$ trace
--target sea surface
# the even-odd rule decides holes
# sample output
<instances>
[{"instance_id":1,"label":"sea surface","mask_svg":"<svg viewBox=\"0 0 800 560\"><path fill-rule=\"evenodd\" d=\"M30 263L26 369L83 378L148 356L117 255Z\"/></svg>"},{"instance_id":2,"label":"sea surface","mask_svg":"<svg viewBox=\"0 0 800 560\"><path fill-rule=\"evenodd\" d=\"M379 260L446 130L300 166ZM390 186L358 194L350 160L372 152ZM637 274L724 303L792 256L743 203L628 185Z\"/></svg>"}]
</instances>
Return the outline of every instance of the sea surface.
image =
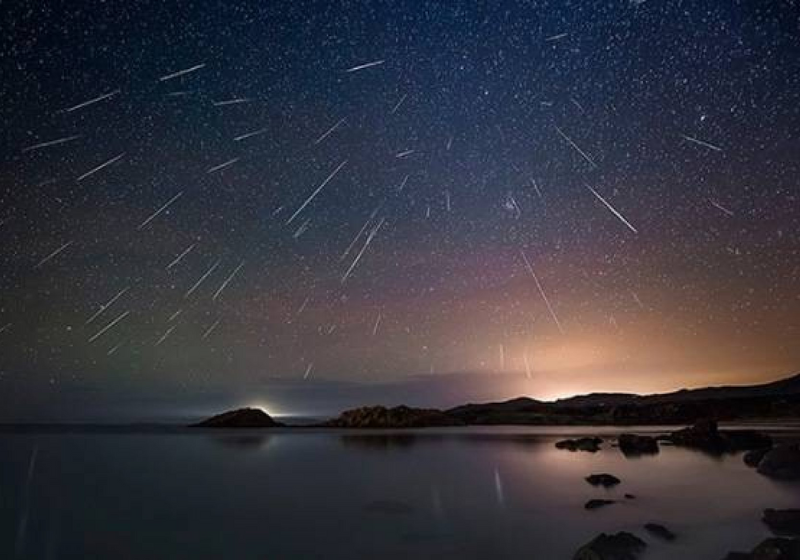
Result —
<instances>
[{"instance_id":1,"label":"sea surface","mask_svg":"<svg viewBox=\"0 0 800 560\"><path fill-rule=\"evenodd\" d=\"M310 428L259 430L207 430L150 426L119 428L113 427L0 427L0 558L51 559L384 559L570 559L577 548L601 532L632 531L649 543L644 559L719 559L732 550L749 550L771 534L760 520L763 508L800 507L800 483L773 482L744 465L740 454L715 457L699 452L664 446L658 455L629 459L608 443L596 454L555 449L554 441L572 435L616 435L620 428L573 428L507 427L374 431L321 430ZM642 523L661 522L678 534L676 542L663 542L643 531ZM582 479L589 474L606 472L623 480L615 489L593 488ZM613 498L619 502L592 512L583 508L590 498ZM796 429L774 430L783 438L798 438ZM669 429L648 427L625 431L660 433Z\"/></svg>"}]
</instances>

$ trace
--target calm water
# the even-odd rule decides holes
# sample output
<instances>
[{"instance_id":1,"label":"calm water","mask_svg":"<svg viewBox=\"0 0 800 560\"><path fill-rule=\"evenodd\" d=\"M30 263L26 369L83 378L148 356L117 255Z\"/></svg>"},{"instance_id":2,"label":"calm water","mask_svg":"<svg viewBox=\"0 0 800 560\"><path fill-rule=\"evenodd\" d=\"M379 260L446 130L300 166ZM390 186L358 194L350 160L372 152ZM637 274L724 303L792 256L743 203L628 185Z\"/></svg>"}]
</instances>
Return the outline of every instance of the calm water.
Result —
<instances>
[{"instance_id":1,"label":"calm water","mask_svg":"<svg viewBox=\"0 0 800 560\"><path fill-rule=\"evenodd\" d=\"M800 484L776 483L745 467L739 455L719 458L666 446L658 456L629 459L610 446L596 454L557 451L552 443L565 433L607 433L615 430L589 429L494 428L390 432L318 431L228 431L154 430L150 431L0 432L0 558L221 558L264 559L303 558L487 558L568 559L580 545L602 531L633 530L650 544L645 559L718 559L732 549L749 549L770 534L759 520L764 507L800 507ZM680 535L675 543L662 543L640 530L642 522L661 521ZM614 490L593 489L582 478L594 472L610 472L624 481ZM623 501L603 509L584 511L585 500L609 496ZM625 492L636 494L636 500L623 500Z\"/></svg>"}]
</instances>

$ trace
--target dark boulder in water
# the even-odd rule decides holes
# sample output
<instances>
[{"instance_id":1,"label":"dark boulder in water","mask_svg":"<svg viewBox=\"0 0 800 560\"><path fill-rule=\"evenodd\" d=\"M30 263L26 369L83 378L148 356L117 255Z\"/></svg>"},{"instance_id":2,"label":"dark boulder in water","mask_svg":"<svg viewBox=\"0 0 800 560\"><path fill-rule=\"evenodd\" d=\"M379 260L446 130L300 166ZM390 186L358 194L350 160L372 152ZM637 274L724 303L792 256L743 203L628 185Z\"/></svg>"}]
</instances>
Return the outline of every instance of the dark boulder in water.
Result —
<instances>
[{"instance_id":1,"label":"dark boulder in water","mask_svg":"<svg viewBox=\"0 0 800 560\"><path fill-rule=\"evenodd\" d=\"M769 446L768 448L756 449L746 452L743 456L743 460L746 465L754 468L757 467L760 462L766 454L770 450Z\"/></svg>"},{"instance_id":2,"label":"dark boulder in water","mask_svg":"<svg viewBox=\"0 0 800 560\"><path fill-rule=\"evenodd\" d=\"M770 436L753 430L732 430L720 431L715 421L706 419L697 422L692 426L673 432L669 437L670 441L676 445L697 449L711 453L720 454L738 451L764 448L773 445Z\"/></svg>"},{"instance_id":3,"label":"dark boulder in water","mask_svg":"<svg viewBox=\"0 0 800 560\"><path fill-rule=\"evenodd\" d=\"M796 444L788 444L774 447L767 452L758 464L757 469L759 473L773 478L782 479L800 479L800 445Z\"/></svg>"},{"instance_id":4,"label":"dark boulder in water","mask_svg":"<svg viewBox=\"0 0 800 560\"><path fill-rule=\"evenodd\" d=\"M783 510L769 509L764 510L762 520L770 529L774 533L778 535L789 536L800 536L800 509L785 509Z\"/></svg>"},{"instance_id":5,"label":"dark boulder in water","mask_svg":"<svg viewBox=\"0 0 800 560\"><path fill-rule=\"evenodd\" d=\"M605 473L599 474L593 474L586 477L585 478L586 481L593 486L597 486L610 487L614 486L620 483L622 481L620 479L613 475Z\"/></svg>"},{"instance_id":6,"label":"dark boulder in water","mask_svg":"<svg viewBox=\"0 0 800 560\"><path fill-rule=\"evenodd\" d=\"M462 421L452 417L439 410L414 408L403 406L388 408L381 406L374 406L370 407L363 407L346 411L336 418L324 424L329 427L356 428L410 428L463 425Z\"/></svg>"},{"instance_id":7,"label":"dark boulder in water","mask_svg":"<svg viewBox=\"0 0 800 560\"><path fill-rule=\"evenodd\" d=\"M646 543L638 537L628 532L619 532L611 535L603 533L596 537L577 551L573 557L573 560L636 560L646 548Z\"/></svg>"},{"instance_id":8,"label":"dark boulder in water","mask_svg":"<svg viewBox=\"0 0 800 560\"><path fill-rule=\"evenodd\" d=\"M222 428L253 428L280 427L284 425L275 421L263 410L255 408L242 408L217 415L191 426L193 427Z\"/></svg>"},{"instance_id":9,"label":"dark boulder in water","mask_svg":"<svg viewBox=\"0 0 800 560\"><path fill-rule=\"evenodd\" d=\"M800 560L800 539L774 538L770 538L763 541L752 551L748 553L736 552L729 553L723 560Z\"/></svg>"},{"instance_id":10,"label":"dark boulder in water","mask_svg":"<svg viewBox=\"0 0 800 560\"><path fill-rule=\"evenodd\" d=\"M675 533L663 525L651 522L644 525L644 528L650 533L662 539L670 541L677 539Z\"/></svg>"},{"instance_id":11,"label":"dark boulder in water","mask_svg":"<svg viewBox=\"0 0 800 560\"><path fill-rule=\"evenodd\" d=\"M659 452L659 448L657 440L653 437L637 435L635 434L625 433L618 436L618 445L623 454L630 456L632 455L655 454Z\"/></svg>"},{"instance_id":12,"label":"dark boulder in water","mask_svg":"<svg viewBox=\"0 0 800 560\"><path fill-rule=\"evenodd\" d=\"M600 450L600 444L604 441L598 437L585 437L583 438L563 440L556 442L555 446L560 449L566 449L570 451L577 451L596 452Z\"/></svg>"},{"instance_id":13,"label":"dark boulder in water","mask_svg":"<svg viewBox=\"0 0 800 560\"><path fill-rule=\"evenodd\" d=\"M591 499L586 502L584 506L585 509L590 510L598 509L605 506L610 505L615 503L615 500L599 499Z\"/></svg>"}]
</instances>

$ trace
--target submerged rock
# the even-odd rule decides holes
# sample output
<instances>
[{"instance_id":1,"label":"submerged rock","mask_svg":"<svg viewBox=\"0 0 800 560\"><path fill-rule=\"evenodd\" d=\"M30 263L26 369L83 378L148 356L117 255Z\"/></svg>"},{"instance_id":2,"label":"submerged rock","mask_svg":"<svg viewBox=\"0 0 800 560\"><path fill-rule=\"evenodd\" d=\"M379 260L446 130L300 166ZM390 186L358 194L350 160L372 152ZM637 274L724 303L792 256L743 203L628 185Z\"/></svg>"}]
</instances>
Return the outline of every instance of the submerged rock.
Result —
<instances>
[{"instance_id":1,"label":"submerged rock","mask_svg":"<svg viewBox=\"0 0 800 560\"><path fill-rule=\"evenodd\" d=\"M762 520L770 529L775 534L786 536L800 536L800 509L785 509L783 510L769 509L764 510Z\"/></svg>"},{"instance_id":2,"label":"submerged rock","mask_svg":"<svg viewBox=\"0 0 800 560\"><path fill-rule=\"evenodd\" d=\"M573 560L636 560L645 549L647 545L642 539L628 532L619 532L612 535L603 533L596 537L577 551L573 557Z\"/></svg>"},{"instance_id":3,"label":"submerged rock","mask_svg":"<svg viewBox=\"0 0 800 560\"><path fill-rule=\"evenodd\" d=\"M616 500L600 499L590 499L585 503L584 508L590 510L597 509L609 505L614 504Z\"/></svg>"},{"instance_id":4,"label":"submerged rock","mask_svg":"<svg viewBox=\"0 0 800 560\"><path fill-rule=\"evenodd\" d=\"M778 445L771 449L766 453L758 464L757 469L759 473L773 478L784 479L796 479L800 478L800 445L796 444Z\"/></svg>"},{"instance_id":5,"label":"submerged rock","mask_svg":"<svg viewBox=\"0 0 800 560\"><path fill-rule=\"evenodd\" d=\"M743 460L746 465L752 467L757 467L760 462L766 454L772 448L764 448L762 449L756 449L746 452L743 456Z\"/></svg>"},{"instance_id":6,"label":"submerged rock","mask_svg":"<svg viewBox=\"0 0 800 560\"><path fill-rule=\"evenodd\" d=\"M275 421L263 410L256 408L242 408L217 415L191 426L193 427L224 428L251 428L280 427L284 425Z\"/></svg>"},{"instance_id":7,"label":"submerged rock","mask_svg":"<svg viewBox=\"0 0 800 560\"><path fill-rule=\"evenodd\" d=\"M600 474L593 474L586 477L585 478L586 481L593 486L613 487L621 482L621 480L615 476L607 473L602 473Z\"/></svg>"},{"instance_id":8,"label":"submerged rock","mask_svg":"<svg viewBox=\"0 0 800 560\"><path fill-rule=\"evenodd\" d=\"M800 559L800 539L774 538L770 538L761 542L753 551L748 553L736 552L730 552L723 560L796 560Z\"/></svg>"},{"instance_id":9,"label":"submerged rock","mask_svg":"<svg viewBox=\"0 0 800 560\"><path fill-rule=\"evenodd\" d=\"M644 525L644 528L650 533L662 539L670 541L675 540L676 536L673 532L663 525L651 522Z\"/></svg>"},{"instance_id":10,"label":"submerged rock","mask_svg":"<svg viewBox=\"0 0 800 560\"><path fill-rule=\"evenodd\" d=\"M623 433L618 438L618 444L621 451L626 455L655 454L659 452L659 448L657 440L653 437L627 433Z\"/></svg>"},{"instance_id":11,"label":"submerged rock","mask_svg":"<svg viewBox=\"0 0 800 560\"><path fill-rule=\"evenodd\" d=\"M738 451L764 448L772 446L772 440L769 435L752 430L733 430L719 431L716 421L706 419L697 422L692 426L677 431L670 434L669 439L673 444L702 450L711 453L719 454Z\"/></svg>"},{"instance_id":12,"label":"submerged rock","mask_svg":"<svg viewBox=\"0 0 800 560\"><path fill-rule=\"evenodd\" d=\"M343 412L340 416L326 423L325 426L332 427L357 428L409 428L464 425L462 421L452 417L439 410L433 409L422 409L403 406L388 408L381 406L373 406L354 409Z\"/></svg>"},{"instance_id":13,"label":"submerged rock","mask_svg":"<svg viewBox=\"0 0 800 560\"><path fill-rule=\"evenodd\" d=\"M604 441L598 437L585 437L583 438L563 440L556 442L555 446L560 449L566 449L570 451L577 451L596 452L600 450L600 444Z\"/></svg>"}]
</instances>

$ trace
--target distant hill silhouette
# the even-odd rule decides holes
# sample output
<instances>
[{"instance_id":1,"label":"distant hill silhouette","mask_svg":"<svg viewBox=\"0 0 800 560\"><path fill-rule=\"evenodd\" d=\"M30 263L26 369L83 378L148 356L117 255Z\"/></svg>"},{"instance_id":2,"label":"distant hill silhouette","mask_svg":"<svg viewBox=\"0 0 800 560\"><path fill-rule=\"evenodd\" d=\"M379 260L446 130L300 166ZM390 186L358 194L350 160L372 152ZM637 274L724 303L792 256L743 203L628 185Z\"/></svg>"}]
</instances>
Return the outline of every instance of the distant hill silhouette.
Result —
<instances>
[{"instance_id":1,"label":"distant hill silhouette","mask_svg":"<svg viewBox=\"0 0 800 560\"><path fill-rule=\"evenodd\" d=\"M688 423L707 417L723 420L767 419L800 417L800 373L787 378L766 384L747 386L726 386L679 390L671 393L644 395L620 393L595 393L549 402L523 397L507 401L482 404L469 404L446 410L447 414L467 424L633 424Z\"/></svg>"}]
</instances>

